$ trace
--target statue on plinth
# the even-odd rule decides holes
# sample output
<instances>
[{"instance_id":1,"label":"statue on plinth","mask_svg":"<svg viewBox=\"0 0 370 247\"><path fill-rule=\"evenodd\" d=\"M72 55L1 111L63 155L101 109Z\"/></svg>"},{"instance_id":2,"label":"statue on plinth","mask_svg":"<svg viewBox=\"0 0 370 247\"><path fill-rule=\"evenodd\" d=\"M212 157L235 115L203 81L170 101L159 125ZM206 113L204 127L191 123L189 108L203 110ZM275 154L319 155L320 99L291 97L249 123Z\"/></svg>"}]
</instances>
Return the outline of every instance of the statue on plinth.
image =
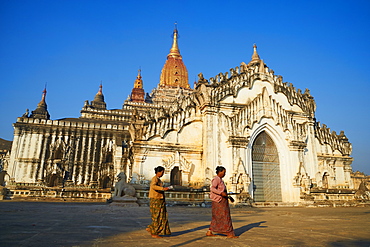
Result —
<instances>
[{"instance_id":1,"label":"statue on plinth","mask_svg":"<svg viewBox=\"0 0 370 247\"><path fill-rule=\"evenodd\" d=\"M115 204L123 206L138 206L136 195L136 191L134 187L126 182L127 177L125 173L124 172L120 172L117 176L118 180L115 185L114 189L114 193L112 199L113 204Z\"/></svg>"}]
</instances>

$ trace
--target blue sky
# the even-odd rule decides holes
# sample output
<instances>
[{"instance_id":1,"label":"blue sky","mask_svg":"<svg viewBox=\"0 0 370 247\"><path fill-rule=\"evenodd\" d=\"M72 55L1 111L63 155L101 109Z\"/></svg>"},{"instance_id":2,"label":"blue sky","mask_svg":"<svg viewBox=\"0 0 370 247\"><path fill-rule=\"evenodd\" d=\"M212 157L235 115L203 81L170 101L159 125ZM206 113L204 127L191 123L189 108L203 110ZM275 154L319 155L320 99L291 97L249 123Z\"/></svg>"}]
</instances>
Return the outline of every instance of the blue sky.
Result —
<instances>
[{"instance_id":1,"label":"blue sky","mask_svg":"<svg viewBox=\"0 0 370 247\"><path fill-rule=\"evenodd\" d=\"M369 108L370 72L370 1L246 1L83 1L55 0L51 1L31 0L26 1L10 0L0 0L0 78L2 95L0 99L1 112L0 137L11 141L13 134L12 123L25 112L26 107L33 111L41 99L42 91L47 82L47 105L52 119L78 117L85 100L93 100L101 81L108 109L119 109L131 91L138 69L142 69L144 88L148 93L158 84L161 71L172 43L171 35L174 27L174 22L178 22L180 50L189 73L191 87L201 71L207 79L251 60L253 43L257 44L259 54L266 64L286 81L303 90L308 88L315 99L317 106L316 119L338 133L343 129L353 146L353 169L370 174L369 148L370 132L370 112Z\"/></svg>"}]
</instances>

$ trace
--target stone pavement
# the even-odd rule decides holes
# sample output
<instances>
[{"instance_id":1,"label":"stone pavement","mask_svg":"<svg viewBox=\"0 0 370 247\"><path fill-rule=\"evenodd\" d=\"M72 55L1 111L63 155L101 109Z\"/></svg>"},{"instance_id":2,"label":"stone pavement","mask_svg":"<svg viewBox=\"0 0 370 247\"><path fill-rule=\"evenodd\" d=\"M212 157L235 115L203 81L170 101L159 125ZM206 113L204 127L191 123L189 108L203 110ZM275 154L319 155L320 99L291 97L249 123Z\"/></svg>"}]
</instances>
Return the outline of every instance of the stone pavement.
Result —
<instances>
[{"instance_id":1,"label":"stone pavement","mask_svg":"<svg viewBox=\"0 0 370 247\"><path fill-rule=\"evenodd\" d=\"M9 247L21 247L25 246L50 247L58 246L79 247L95 246L99 247L138 246L210 246L214 247L243 246L331 246L335 247L350 246L370 246L370 207L304 208L231 208L234 227L236 234L241 236L237 239L228 239L223 236L205 237L211 218L211 209L196 207L168 207L169 218L172 235L161 239L152 239L145 229L150 222L149 207L123 207L100 203L29 202L0 201L0 246Z\"/></svg>"}]
</instances>

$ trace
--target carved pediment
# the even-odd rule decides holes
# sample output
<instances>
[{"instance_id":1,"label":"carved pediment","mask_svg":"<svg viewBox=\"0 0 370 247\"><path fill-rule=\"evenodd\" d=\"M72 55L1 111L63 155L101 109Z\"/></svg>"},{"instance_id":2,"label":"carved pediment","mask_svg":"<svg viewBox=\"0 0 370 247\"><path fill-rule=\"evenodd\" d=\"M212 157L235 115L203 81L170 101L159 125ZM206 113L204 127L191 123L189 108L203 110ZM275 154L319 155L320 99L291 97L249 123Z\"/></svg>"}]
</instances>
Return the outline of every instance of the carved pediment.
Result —
<instances>
[{"instance_id":1,"label":"carved pediment","mask_svg":"<svg viewBox=\"0 0 370 247\"><path fill-rule=\"evenodd\" d=\"M162 163L165 168L167 173L171 171L174 167L178 166L180 171L186 172L190 172L190 170L192 166L192 162L187 161L185 157L183 157L177 150L173 155L166 159L164 159L163 158Z\"/></svg>"}]
</instances>

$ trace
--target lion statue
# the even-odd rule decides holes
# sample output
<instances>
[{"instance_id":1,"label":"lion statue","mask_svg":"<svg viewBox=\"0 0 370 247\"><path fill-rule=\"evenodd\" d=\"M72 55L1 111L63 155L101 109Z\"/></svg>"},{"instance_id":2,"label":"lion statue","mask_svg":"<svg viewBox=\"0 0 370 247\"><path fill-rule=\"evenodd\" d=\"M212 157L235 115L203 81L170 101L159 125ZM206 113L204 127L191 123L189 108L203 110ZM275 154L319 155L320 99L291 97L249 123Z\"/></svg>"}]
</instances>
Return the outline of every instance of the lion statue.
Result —
<instances>
[{"instance_id":1,"label":"lion statue","mask_svg":"<svg viewBox=\"0 0 370 247\"><path fill-rule=\"evenodd\" d=\"M118 180L118 182L116 182L114 190L114 197L122 197L126 196L135 197L136 193L135 188L131 185L126 182L126 180L127 178L125 173L124 172L120 172L117 176Z\"/></svg>"}]
</instances>

